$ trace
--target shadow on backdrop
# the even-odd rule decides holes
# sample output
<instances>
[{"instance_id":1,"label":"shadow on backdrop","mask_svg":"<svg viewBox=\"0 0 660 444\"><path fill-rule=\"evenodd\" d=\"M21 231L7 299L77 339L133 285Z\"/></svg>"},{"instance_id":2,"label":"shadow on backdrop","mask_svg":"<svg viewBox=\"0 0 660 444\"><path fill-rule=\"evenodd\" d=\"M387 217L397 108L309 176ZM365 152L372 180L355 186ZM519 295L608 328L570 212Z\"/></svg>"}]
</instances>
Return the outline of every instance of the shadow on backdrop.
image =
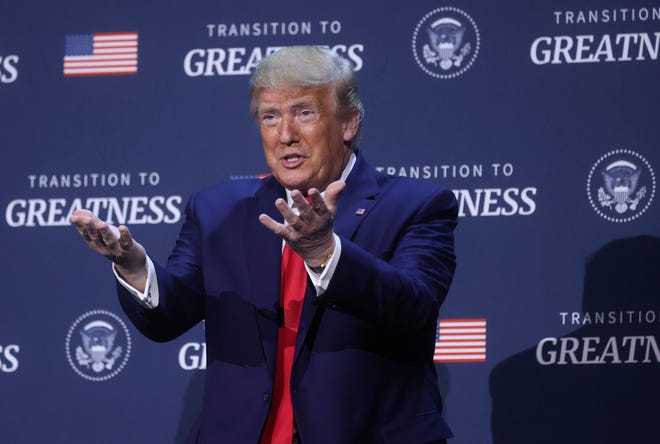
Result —
<instances>
[{"instance_id":1,"label":"shadow on backdrop","mask_svg":"<svg viewBox=\"0 0 660 444\"><path fill-rule=\"evenodd\" d=\"M660 396L660 353L658 349L660 328L660 238L648 236L616 240L604 246L587 260L580 327L564 337L540 341L539 346L525 350L503 361L494 368L490 378L490 389L492 400L492 435L494 444L595 443L629 444L659 442ZM603 322L594 322L598 313L604 313ZM584 321L588 312L591 323Z\"/></svg>"}]
</instances>

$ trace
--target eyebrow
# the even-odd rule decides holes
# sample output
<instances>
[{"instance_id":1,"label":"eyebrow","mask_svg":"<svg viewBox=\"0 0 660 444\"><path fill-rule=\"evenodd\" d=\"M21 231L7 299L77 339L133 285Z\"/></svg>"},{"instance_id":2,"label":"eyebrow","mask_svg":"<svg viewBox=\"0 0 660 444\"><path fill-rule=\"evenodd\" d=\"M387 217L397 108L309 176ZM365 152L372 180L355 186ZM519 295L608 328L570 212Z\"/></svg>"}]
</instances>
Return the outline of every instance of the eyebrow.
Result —
<instances>
[{"instance_id":1,"label":"eyebrow","mask_svg":"<svg viewBox=\"0 0 660 444\"><path fill-rule=\"evenodd\" d=\"M320 106L311 100L306 100L302 99L304 100L297 101L293 103L287 107L288 110L297 111L304 108L309 108L309 107L321 110ZM260 115L266 114L275 113L279 112L279 108L275 106L266 106L260 109L259 107L257 114Z\"/></svg>"},{"instance_id":2,"label":"eyebrow","mask_svg":"<svg viewBox=\"0 0 660 444\"><path fill-rule=\"evenodd\" d=\"M313 102L309 101L303 101L305 100L298 102L292 104L289 108L293 110L298 110L304 108L318 108L317 104Z\"/></svg>"},{"instance_id":3,"label":"eyebrow","mask_svg":"<svg viewBox=\"0 0 660 444\"><path fill-rule=\"evenodd\" d=\"M271 114L276 112L278 110L274 107L272 106L268 106L266 107L259 107L257 110L257 115L260 116L266 114Z\"/></svg>"}]
</instances>

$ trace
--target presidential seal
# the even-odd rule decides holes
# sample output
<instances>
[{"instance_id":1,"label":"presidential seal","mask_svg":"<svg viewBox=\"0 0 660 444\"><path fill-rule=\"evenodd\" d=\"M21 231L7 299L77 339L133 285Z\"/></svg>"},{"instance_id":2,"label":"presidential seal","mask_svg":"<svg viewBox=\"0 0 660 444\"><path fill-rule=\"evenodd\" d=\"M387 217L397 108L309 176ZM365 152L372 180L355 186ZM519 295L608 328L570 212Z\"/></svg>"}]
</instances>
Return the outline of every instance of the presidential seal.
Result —
<instances>
[{"instance_id":1,"label":"presidential seal","mask_svg":"<svg viewBox=\"0 0 660 444\"><path fill-rule=\"evenodd\" d=\"M480 45L480 38L478 29L475 22L468 14L461 10L453 7L442 7L433 10L425 15L418 23L413 33L412 44L413 55L419 67L430 76L443 79L453 78L460 75L470 68L477 56Z\"/></svg>"},{"instance_id":2,"label":"presidential seal","mask_svg":"<svg viewBox=\"0 0 660 444\"><path fill-rule=\"evenodd\" d=\"M131 348L131 338L126 324L115 314L104 310L94 310L85 313L76 319L69 329L66 339L66 352L68 361L73 370L83 378L94 381L104 381L117 375L124 367L129 357Z\"/></svg>"},{"instance_id":3,"label":"presidential seal","mask_svg":"<svg viewBox=\"0 0 660 444\"><path fill-rule=\"evenodd\" d=\"M587 181L587 194L592 208L603 218L612 222L628 222L642 215L651 205L655 192L656 185L655 174L649 162L640 154L631 150L621 149L608 152L595 162L589 173Z\"/></svg>"}]
</instances>

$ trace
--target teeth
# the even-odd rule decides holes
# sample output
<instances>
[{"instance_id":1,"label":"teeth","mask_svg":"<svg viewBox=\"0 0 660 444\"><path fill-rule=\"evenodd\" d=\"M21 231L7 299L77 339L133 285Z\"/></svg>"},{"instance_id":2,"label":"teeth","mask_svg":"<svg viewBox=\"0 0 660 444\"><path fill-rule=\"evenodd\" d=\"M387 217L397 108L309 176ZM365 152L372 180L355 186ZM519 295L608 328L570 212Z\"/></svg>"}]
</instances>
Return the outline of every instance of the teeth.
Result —
<instances>
[{"instance_id":1,"label":"teeth","mask_svg":"<svg viewBox=\"0 0 660 444\"><path fill-rule=\"evenodd\" d=\"M293 155L291 156L287 156L286 159L290 161L294 161L299 159L301 157L297 155Z\"/></svg>"}]
</instances>

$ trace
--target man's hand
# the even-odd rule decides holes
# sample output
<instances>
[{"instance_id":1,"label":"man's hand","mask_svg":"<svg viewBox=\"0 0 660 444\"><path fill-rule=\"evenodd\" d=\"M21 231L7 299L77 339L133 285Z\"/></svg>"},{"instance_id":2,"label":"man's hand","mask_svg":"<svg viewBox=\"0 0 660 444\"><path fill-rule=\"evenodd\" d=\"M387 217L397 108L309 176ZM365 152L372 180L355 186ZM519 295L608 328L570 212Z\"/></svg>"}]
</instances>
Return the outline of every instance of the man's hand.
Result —
<instances>
[{"instance_id":1,"label":"man's hand","mask_svg":"<svg viewBox=\"0 0 660 444\"><path fill-rule=\"evenodd\" d=\"M90 211L82 209L74 212L69 220L76 228L89 247L94 251L112 261L115 265L117 272L131 285L140 291L144 291L148 272L146 264L146 253L144 249L138 242L134 241L127 227L122 225L118 227L108 224L100 219Z\"/></svg>"},{"instance_id":2,"label":"man's hand","mask_svg":"<svg viewBox=\"0 0 660 444\"><path fill-rule=\"evenodd\" d=\"M276 234L282 237L293 251L299 254L310 267L318 267L334 252L335 244L333 233L334 218L336 213L336 202L339 195L346 185L343 181L335 181L326 187L325 196L325 201L318 189L312 188L308 190L308 196L311 201L311 205L298 190L292 191L293 206L289 207L284 199L277 199L275 204L287 223L279 223L263 213L259 217L260 222Z\"/></svg>"}]
</instances>

